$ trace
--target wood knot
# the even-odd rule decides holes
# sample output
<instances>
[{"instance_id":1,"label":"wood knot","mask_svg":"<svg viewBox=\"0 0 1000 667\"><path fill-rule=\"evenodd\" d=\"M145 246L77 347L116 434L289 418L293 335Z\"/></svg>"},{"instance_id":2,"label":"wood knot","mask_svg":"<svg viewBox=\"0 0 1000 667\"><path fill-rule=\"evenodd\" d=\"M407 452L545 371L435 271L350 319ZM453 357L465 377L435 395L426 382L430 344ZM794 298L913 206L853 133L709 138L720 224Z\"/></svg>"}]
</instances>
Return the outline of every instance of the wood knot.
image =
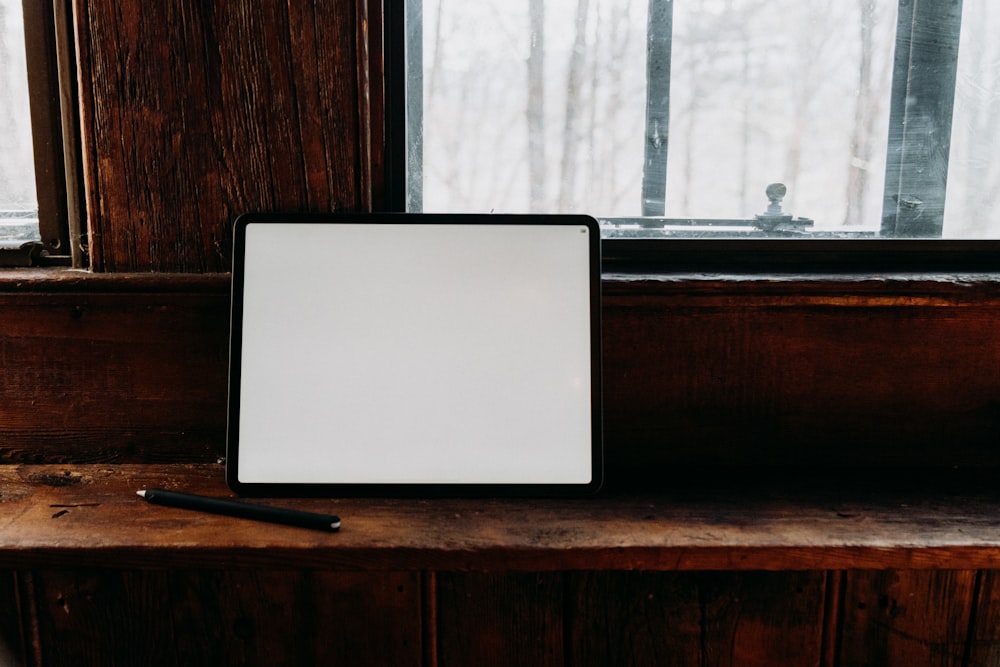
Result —
<instances>
[{"instance_id":1,"label":"wood knot","mask_svg":"<svg viewBox=\"0 0 1000 667\"><path fill-rule=\"evenodd\" d=\"M30 476L31 481L36 484L54 487L64 487L78 485L83 481L83 474L72 471L64 471L61 473L42 473Z\"/></svg>"}]
</instances>

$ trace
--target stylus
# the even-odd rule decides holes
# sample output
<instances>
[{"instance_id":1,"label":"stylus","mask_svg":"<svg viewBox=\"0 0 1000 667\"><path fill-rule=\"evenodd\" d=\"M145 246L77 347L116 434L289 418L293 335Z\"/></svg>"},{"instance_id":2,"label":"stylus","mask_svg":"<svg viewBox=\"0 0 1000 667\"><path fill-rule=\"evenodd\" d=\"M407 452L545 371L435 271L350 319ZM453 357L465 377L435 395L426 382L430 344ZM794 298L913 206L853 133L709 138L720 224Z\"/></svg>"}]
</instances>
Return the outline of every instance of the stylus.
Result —
<instances>
[{"instance_id":1,"label":"stylus","mask_svg":"<svg viewBox=\"0 0 1000 667\"><path fill-rule=\"evenodd\" d=\"M158 489L137 490L137 494L148 502L173 507L218 514L267 522L327 531L338 531L341 523L339 516L315 513L285 508L272 507L233 500L216 498Z\"/></svg>"}]
</instances>

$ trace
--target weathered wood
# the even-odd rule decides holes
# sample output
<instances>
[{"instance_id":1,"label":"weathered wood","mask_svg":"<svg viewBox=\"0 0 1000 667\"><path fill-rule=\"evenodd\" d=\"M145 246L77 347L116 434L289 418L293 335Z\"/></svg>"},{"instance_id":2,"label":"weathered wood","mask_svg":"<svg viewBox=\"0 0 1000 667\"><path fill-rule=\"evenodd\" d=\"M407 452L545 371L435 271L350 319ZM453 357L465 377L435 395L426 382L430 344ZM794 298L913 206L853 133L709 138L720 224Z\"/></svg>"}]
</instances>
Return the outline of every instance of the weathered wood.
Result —
<instances>
[{"instance_id":1,"label":"weathered wood","mask_svg":"<svg viewBox=\"0 0 1000 667\"><path fill-rule=\"evenodd\" d=\"M636 473L665 476L681 464L1000 465L1000 348L993 339L1000 328L1000 294L993 283L960 284L951 281L847 282L836 288L826 283L757 280L747 281L605 281L603 319L606 458L612 482ZM225 426L229 285L226 275L103 274L13 271L0 273L0 364L8 371L0 391L0 460L8 462L212 461L222 453Z\"/></svg>"},{"instance_id":2,"label":"weathered wood","mask_svg":"<svg viewBox=\"0 0 1000 667\"><path fill-rule=\"evenodd\" d=\"M0 460L11 461L213 461L223 453L228 357L228 298L224 292L108 294L110 293L0 293L0 365L4 370L4 381L0 386Z\"/></svg>"},{"instance_id":3,"label":"weathered wood","mask_svg":"<svg viewBox=\"0 0 1000 667\"><path fill-rule=\"evenodd\" d=\"M421 654L420 591L416 573L360 573L356 572L184 570L152 571L75 569L35 571L31 577L39 605L37 619L42 648L36 664L69 665L215 665L234 664L273 665L390 665L419 664Z\"/></svg>"},{"instance_id":4,"label":"weathered wood","mask_svg":"<svg viewBox=\"0 0 1000 667\"><path fill-rule=\"evenodd\" d=\"M438 665L567 665L564 653L563 602L563 577L557 573L492 574L440 573L437 577L437 621Z\"/></svg>"},{"instance_id":5,"label":"weathered wood","mask_svg":"<svg viewBox=\"0 0 1000 667\"><path fill-rule=\"evenodd\" d=\"M804 488L789 491L769 485L736 487L732 492L703 479L690 479L687 492L608 492L590 499L281 499L270 503L339 514L344 522L340 533L330 534L151 505L134 495L141 488L159 487L227 497L222 465L122 465L0 466L0 568L81 567L154 568L323 568L357 570L436 570L537 572L567 570L803 570L862 568L1000 568L1000 535L995 528L1000 502L994 491L960 495L923 488L896 492L875 488L827 493L817 481L803 480Z\"/></svg>"},{"instance_id":6,"label":"weathered wood","mask_svg":"<svg viewBox=\"0 0 1000 667\"><path fill-rule=\"evenodd\" d=\"M950 282L923 282L918 288L903 284L829 283L812 288L803 282L763 281L687 283L606 281L603 309L605 420L609 464L644 470L711 461L747 464L776 464L997 465L1000 461L1000 349L995 340L1000 326L1000 303L990 287L981 292Z\"/></svg>"},{"instance_id":7,"label":"weathered wood","mask_svg":"<svg viewBox=\"0 0 1000 667\"><path fill-rule=\"evenodd\" d=\"M1000 664L1000 572L994 571L978 572L975 594L972 600L972 617L969 635L968 660L966 664L972 667L987 667Z\"/></svg>"},{"instance_id":8,"label":"weathered wood","mask_svg":"<svg viewBox=\"0 0 1000 667\"><path fill-rule=\"evenodd\" d=\"M966 659L971 603L976 575L974 571L911 571L861 572L847 572L843 611L844 617L839 653L839 665L901 666L920 665L926 666L959 667L969 664Z\"/></svg>"},{"instance_id":9,"label":"weathered wood","mask_svg":"<svg viewBox=\"0 0 1000 667\"><path fill-rule=\"evenodd\" d=\"M372 199L370 144L371 108L358 102L382 87L370 83L366 69L370 62L357 59L368 33L353 2L322 0L307 3L241 2L211 3L183 0L155 4L103 0L76 3L80 80L81 127L92 264L97 270L224 271L230 265L231 221L248 210L300 210L367 209Z\"/></svg>"},{"instance_id":10,"label":"weathered wood","mask_svg":"<svg viewBox=\"0 0 1000 667\"><path fill-rule=\"evenodd\" d=\"M37 295L60 294L103 294L107 295L160 294L166 293L178 295L212 295L225 297L228 304L231 282L231 275L220 273L96 273L84 270L31 268L33 269L6 269L0 272L0 295L17 294L28 294L33 301ZM124 295L122 305L126 305L129 297ZM142 310L141 305L135 309Z\"/></svg>"},{"instance_id":11,"label":"weathered wood","mask_svg":"<svg viewBox=\"0 0 1000 667\"><path fill-rule=\"evenodd\" d=\"M571 664L637 665L766 666L816 665L820 655L825 577L822 572L769 573L763 572L727 573L592 573L569 574L568 614L572 620Z\"/></svg>"},{"instance_id":12,"label":"weathered wood","mask_svg":"<svg viewBox=\"0 0 1000 667\"><path fill-rule=\"evenodd\" d=\"M572 615L571 657L574 664L638 665L654 664L666 667L703 664L703 630L698 582L700 574L627 573L606 573L584 572L568 574L568 613Z\"/></svg>"},{"instance_id":13,"label":"weathered wood","mask_svg":"<svg viewBox=\"0 0 1000 667\"><path fill-rule=\"evenodd\" d=\"M0 570L0 665L21 665L25 663L24 631L21 620L21 603L15 571Z\"/></svg>"}]
</instances>

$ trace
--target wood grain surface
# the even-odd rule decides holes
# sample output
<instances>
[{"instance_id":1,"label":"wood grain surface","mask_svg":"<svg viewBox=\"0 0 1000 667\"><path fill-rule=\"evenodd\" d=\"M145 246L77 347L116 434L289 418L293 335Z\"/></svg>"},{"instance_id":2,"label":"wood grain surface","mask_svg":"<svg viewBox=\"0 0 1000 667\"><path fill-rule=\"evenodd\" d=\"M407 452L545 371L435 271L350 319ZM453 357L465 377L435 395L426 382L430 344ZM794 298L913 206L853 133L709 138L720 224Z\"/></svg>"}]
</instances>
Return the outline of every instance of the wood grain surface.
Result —
<instances>
[{"instance_id":1,"label":"wood grain surface","mask_svg":"<svg viewBox=\"0 0 1000 667\"><path fill-rule=\"evenodd\" d=\"M0 466L0 567L241 568L331 568L355 570L557 571L564 570L795 570L848 569L975 569L1000 567L1000 498L988 493L961 496L917 490L892 492L876 489L820 494L816 483L788 491L768 485L727 488L708 486L670 492L609 492L587 499L286 499L257 501L341 515L343 526L335 535L148 504L135 495L138 489L159 487L228 498L222 465L122 465Z\"/></svg>"},{"instance_id":2,"label":"wood grain surface","mask_svg":"<svg viewBox=\"0 0 1000 667\"><path fill-rule=\"evenodd\" d=\"M205 3L194 0L150 4L132 1L76 3L82 142L92 266L99 271L222 271L231 266L229 226L237 215L252 210L322 211L370 209L372 197L369 60L358 57L368 50L366 3L324 0L302 3L248 2Z\"/></svg>"},{"instance_id":3,"label":"wood grain surface","mask_svg":"<svg viewBox=\"0 0 1000 667\"><path fill-rule=\"evenodd\" d=\"M981 574L963 570L892 571L845 571L845 592L822 572L433 572L205 569L119 569L79 568L20 571L17 581L38 605L24 611L28 664L61 665L371 664L478 665L695 665L700 667L789 666L864 666L961 665L987 667L996 663L990 655L1000 641L991 600L971 609L961 601Z\"/></svg>"},{"instance_id":4,"label":"wood grain surface","mask_svg":"<svg viewBox=\"0 0 1000 667\"><path fill-rule=\"evenodd\" d=\"M666 666L703 665L761 666L774 665L792 666L817 664L822 639L824 587L824 573L812 571L791 573L750 572L736 573L674 573L652 572L606 573L575 573L568 576L573 613L571 645L575 664L661 665Z\"/></svg>"},{"instance_id":5,"label":"wood grain surface","mask_svg":"<svg viewBox=\"0 0 1000 667\"><path fill-rule=\"evenodd\" d=\"M248 570L74 570L45 570L22 575L39 602L36 612L37 636L43 639L31 653L47 665L392 665L419 664L421 650L420 590L415 573L382 573Z\"/></svg>"},{"instance_id":6,"label":"wood grain surface","mask_svg":"<svg viewBox=\"0 0 1000 667\"><path fill-rule=\"evenodd\" d=\"M839 660L844 665L916 665L951 667L967 665L967 644L976 571L930 571L874 572L847 572L843 611L844 615Z\"/></svg>"},{"instance_id":7,"label":"wood grain surface","mask_svg":"<svg viewBox=\"0 0 1000 667\"><path fill-rule=\"evenodd\" d=\"M679 466L714 464L853 466L999 466L1000 457L1000 348L993 340L1000 327L1000 297L989 283L957 284L933 280L831 284L759 279L744 281L605 280L602 316L606 459L610 479L667 475ZM211 462L223 455L228 371L229 279L225 274L107 274L13 271L0 273L0 365L7 371L0 392L0 462Z\"/></svg>"}]
</instances>

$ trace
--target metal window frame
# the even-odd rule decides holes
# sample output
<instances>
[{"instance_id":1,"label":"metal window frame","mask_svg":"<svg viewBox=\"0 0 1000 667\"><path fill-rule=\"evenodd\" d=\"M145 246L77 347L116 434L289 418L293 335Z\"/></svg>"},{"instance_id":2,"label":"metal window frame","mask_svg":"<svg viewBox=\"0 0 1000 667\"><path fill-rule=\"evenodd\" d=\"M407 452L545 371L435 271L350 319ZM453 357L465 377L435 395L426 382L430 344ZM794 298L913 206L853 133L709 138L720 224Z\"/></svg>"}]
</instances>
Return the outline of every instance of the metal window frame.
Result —
<instances>
[{"instance_id":1,"label":"metal window frame","mask_svg":"<svg viewBox=\"0 0 1000 667\"><path fill-rule=\"evenodd\" d=\"M952 125L963 0L900 0L896 36L896 48L893 73L881 236L885 238L937 238L942 237Z\"/></svg>"},{"instance_id":2,"label":"metal window frame","mask_svg":"<svg viewBox=\"0 0 1000 667\"><path fill-rule=\"evenodd\" d=\"M673 0L649 0L647 16L647 57L646 72L647 90L645 112L645 134L641 207L643 217L665 216L668 145L669 133L671 63L673 35Z\"/></svg>"}]
</instances>

